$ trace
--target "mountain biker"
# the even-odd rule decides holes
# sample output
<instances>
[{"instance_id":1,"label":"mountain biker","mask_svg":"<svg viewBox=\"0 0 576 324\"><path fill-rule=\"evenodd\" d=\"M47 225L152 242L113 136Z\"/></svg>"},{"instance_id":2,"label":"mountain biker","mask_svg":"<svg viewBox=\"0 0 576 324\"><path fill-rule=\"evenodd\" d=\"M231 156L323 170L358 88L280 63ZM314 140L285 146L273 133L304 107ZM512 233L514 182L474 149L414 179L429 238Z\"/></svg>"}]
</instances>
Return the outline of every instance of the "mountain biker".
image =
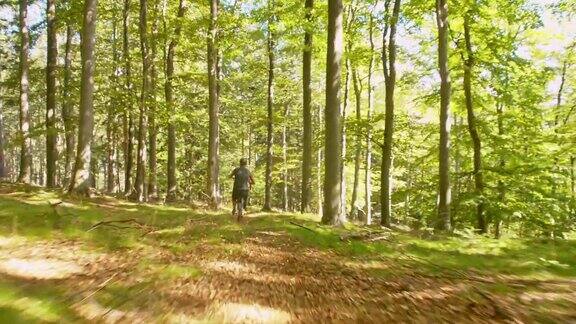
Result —
<instances>
[{"instance_id":1,"label":"mountain biker","mask_svg":"<svg viewBox=\"0 0 576 324\"><path fill-rule=\"evenodd\" d=\"M240 166L233 170L233 171L229 177L234 178L234 183L232 195L233 205L233 215L236 211L236 205L239 200L243 200L244 209L246 209L249 192L254 184L254 180L250 171L247 167L247 160L244 158L240 158Z\"/></svg>"}]
</instances>

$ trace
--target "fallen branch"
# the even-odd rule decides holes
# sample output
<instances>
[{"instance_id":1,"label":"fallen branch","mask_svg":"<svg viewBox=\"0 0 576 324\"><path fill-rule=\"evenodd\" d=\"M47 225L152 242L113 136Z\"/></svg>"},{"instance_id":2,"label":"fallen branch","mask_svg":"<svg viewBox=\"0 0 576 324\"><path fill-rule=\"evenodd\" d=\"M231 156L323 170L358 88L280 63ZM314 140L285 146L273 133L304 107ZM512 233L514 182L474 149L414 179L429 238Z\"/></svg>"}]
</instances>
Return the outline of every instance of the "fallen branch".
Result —
<instances>
[{"instance_id":1,"label":"fallen branch","mask_svg":"<svg viewBox=\"0 0 576 324\"><path fill-rule=\"evenodd\" d=\"M74 304L78 304L83 302L91 297L106 287L118 274L118 272L116 272L109 278L100 284L97 289L89 294L81 300L77 302L73 303Z\"/></svg>"},{"instance_id":2,"label":"fallen branch","mask_svg":"<svg viewBox=\"0 0 576 324\"><path fill-rule=\"evenodd\" d=\"M361 240L369 242L383 241L382 240L390 241L390 233L385 231L380 231L376 232L368 231L370 232L362 233L357 233L345 234L339 237L341 241L357 240Z\"/></svg>"},{"instance_id":3,"label":"fallen branch","mask_svg":"<svg viewBox=\"0 0 576 324\"><path fill-rule=\"evenodd\" d=\"M146 229L148 226L144 224L139 222L135 219L125 219L127 220L122 220L102 221L95 224L86 231L89 232L100 226L108 226L121 229L132 228ZM122 226L114 225L116 223L125 224L132 223L136 225L134 226Z\"/></svg>"},{"instance_id":4,"label":"fallen branch","mask_svg":"<svg viewBox=\"0 0 576 324\"><path fill-rule=\"evenodd\" d=\"M316 231L303 225L290 221L290 224L303 228L314 233L318 233Z\"/></svg>"}]
</instances>

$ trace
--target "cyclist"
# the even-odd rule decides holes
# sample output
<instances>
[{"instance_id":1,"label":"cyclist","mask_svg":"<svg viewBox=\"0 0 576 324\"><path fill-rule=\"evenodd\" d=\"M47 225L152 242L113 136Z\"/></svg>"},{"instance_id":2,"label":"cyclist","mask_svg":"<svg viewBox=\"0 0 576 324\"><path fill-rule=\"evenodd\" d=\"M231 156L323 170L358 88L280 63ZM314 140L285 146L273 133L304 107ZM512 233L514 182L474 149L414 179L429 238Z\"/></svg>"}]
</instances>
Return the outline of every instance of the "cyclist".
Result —
<instances>
[{"instance_id":1,"label":"cyclist","mask_svg":"<svg viewBox=\"0 0 576 324\"><path fill-rule=\"evenodd\" d=\"M236 206L238 202L243 202L243 209L246 209L249 192L254 184L254 180L250 171L247 167L247 160L244 158L240 158L240 166L234 169L230 177L234 179L234 183L232 195L233 205L233 215L237 213Z\"/></svg>"}]
</instances>

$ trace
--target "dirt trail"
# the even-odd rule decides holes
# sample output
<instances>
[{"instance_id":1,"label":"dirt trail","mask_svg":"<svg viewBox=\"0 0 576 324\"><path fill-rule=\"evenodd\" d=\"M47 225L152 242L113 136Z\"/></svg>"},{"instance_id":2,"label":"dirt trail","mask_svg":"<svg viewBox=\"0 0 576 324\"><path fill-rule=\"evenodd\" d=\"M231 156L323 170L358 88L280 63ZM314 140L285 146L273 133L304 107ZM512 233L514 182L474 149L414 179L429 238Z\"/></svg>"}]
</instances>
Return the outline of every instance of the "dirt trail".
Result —
<instances>
[{"instance_id":1,"label":"dirt trail","mask_svg":"<svg viewBox=\"0 0 576 324\"><path fill-rule=\"evenodd\" d=\"M395 322L533 322L542 318L536 306L544 301L561 298L572 302L576 299L573 294L576 282L539 283L538 287L525 284L508 289L505 293L491 293L488 285L468 280L458 280L426 277L413 270L388 262L371 263L341 257L332 253L303 247L283 232L258 232L240 243L230 243L224 247L202 242L186 253L172 253L161 248L152 253L143 249L104 254L90 253L82 243L70 240L60 241L34 241L5 239L0 246L0 279L30 285L55 286L65 290L58 302L69 307L79 320L111 322L153 321L170 322L188 322L192 321L270 323L295 322L309 323L328 322L357 322L372 323ZM201 275L190 277L163 278L157 276L167 266L201 269ZM558 309L548 309L545 316L549 320L563 322L576 321L576 313ZM157 268L155 273L141 263L146 259ZM386 268L385 277L374 270Z\"/></svg>"}]
</instances>

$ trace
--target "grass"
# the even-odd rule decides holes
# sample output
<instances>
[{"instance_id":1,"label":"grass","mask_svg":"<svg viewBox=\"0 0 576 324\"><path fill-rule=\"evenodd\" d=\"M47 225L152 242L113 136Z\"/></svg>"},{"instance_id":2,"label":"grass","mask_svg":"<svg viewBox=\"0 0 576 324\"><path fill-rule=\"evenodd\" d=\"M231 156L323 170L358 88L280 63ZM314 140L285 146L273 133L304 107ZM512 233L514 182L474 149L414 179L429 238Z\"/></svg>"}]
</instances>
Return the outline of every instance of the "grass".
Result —
<instances>
[{"instance_id":1,"label":"grass","mask_svg":"<svg viewBox=\"0 0 576 324\"><path fill-rule=\"evenodd\" d=\"M180 261L201 247L210 247L209 253L219 253L231 257L240 253L243 242L263 233L271 234L279 243L296 242L300 248L328 252L353 264L362 264L373 277L387 278L393 274L384 265L403 265L409 269L428 274L441 274L467 271L485 276L512 276L524 279L576 279L576 240L531 240L507 239L496 240L482 236L448 237L424 240L407 233L394 233L391 240L371 243L360 241L341 241L340 235L357 227L351 225L346 229L337 229L319 225L315 215L259 213L253 210L245 223L237 224L227 211L213 212L182 207L155 205L140 205L108 198L90 200L64 199L64 203L54 209L49 203L63 199L57 192L50 192L37 188L0 184L0 252L12 242L81 242L84 251L115 255L129 254L135 251L148 256L127 270L138 279L128 283L110 285L97 298L102 305L125 307L138 305L137 293L150 285L184 282L201 278L204 274L202 267ZM42 322L77 321L77 316L67 303L62 302L63 290L56 282L41 282L18 278L6 273L0 268L0 322ZM87 231L97 222L104 220L133 218L154 228L154 232L143 236L143 231L137 228L121 229L103 226ZM511 287L496 283L489 290L498 293L507 293ZM302 224L313 231L294 226L291 222ZM130 298L130 303L117 303ZM8 256L1 254L0 262ZM22 308L23 301L29 306Z\"/></svg>"}]
</instances>

